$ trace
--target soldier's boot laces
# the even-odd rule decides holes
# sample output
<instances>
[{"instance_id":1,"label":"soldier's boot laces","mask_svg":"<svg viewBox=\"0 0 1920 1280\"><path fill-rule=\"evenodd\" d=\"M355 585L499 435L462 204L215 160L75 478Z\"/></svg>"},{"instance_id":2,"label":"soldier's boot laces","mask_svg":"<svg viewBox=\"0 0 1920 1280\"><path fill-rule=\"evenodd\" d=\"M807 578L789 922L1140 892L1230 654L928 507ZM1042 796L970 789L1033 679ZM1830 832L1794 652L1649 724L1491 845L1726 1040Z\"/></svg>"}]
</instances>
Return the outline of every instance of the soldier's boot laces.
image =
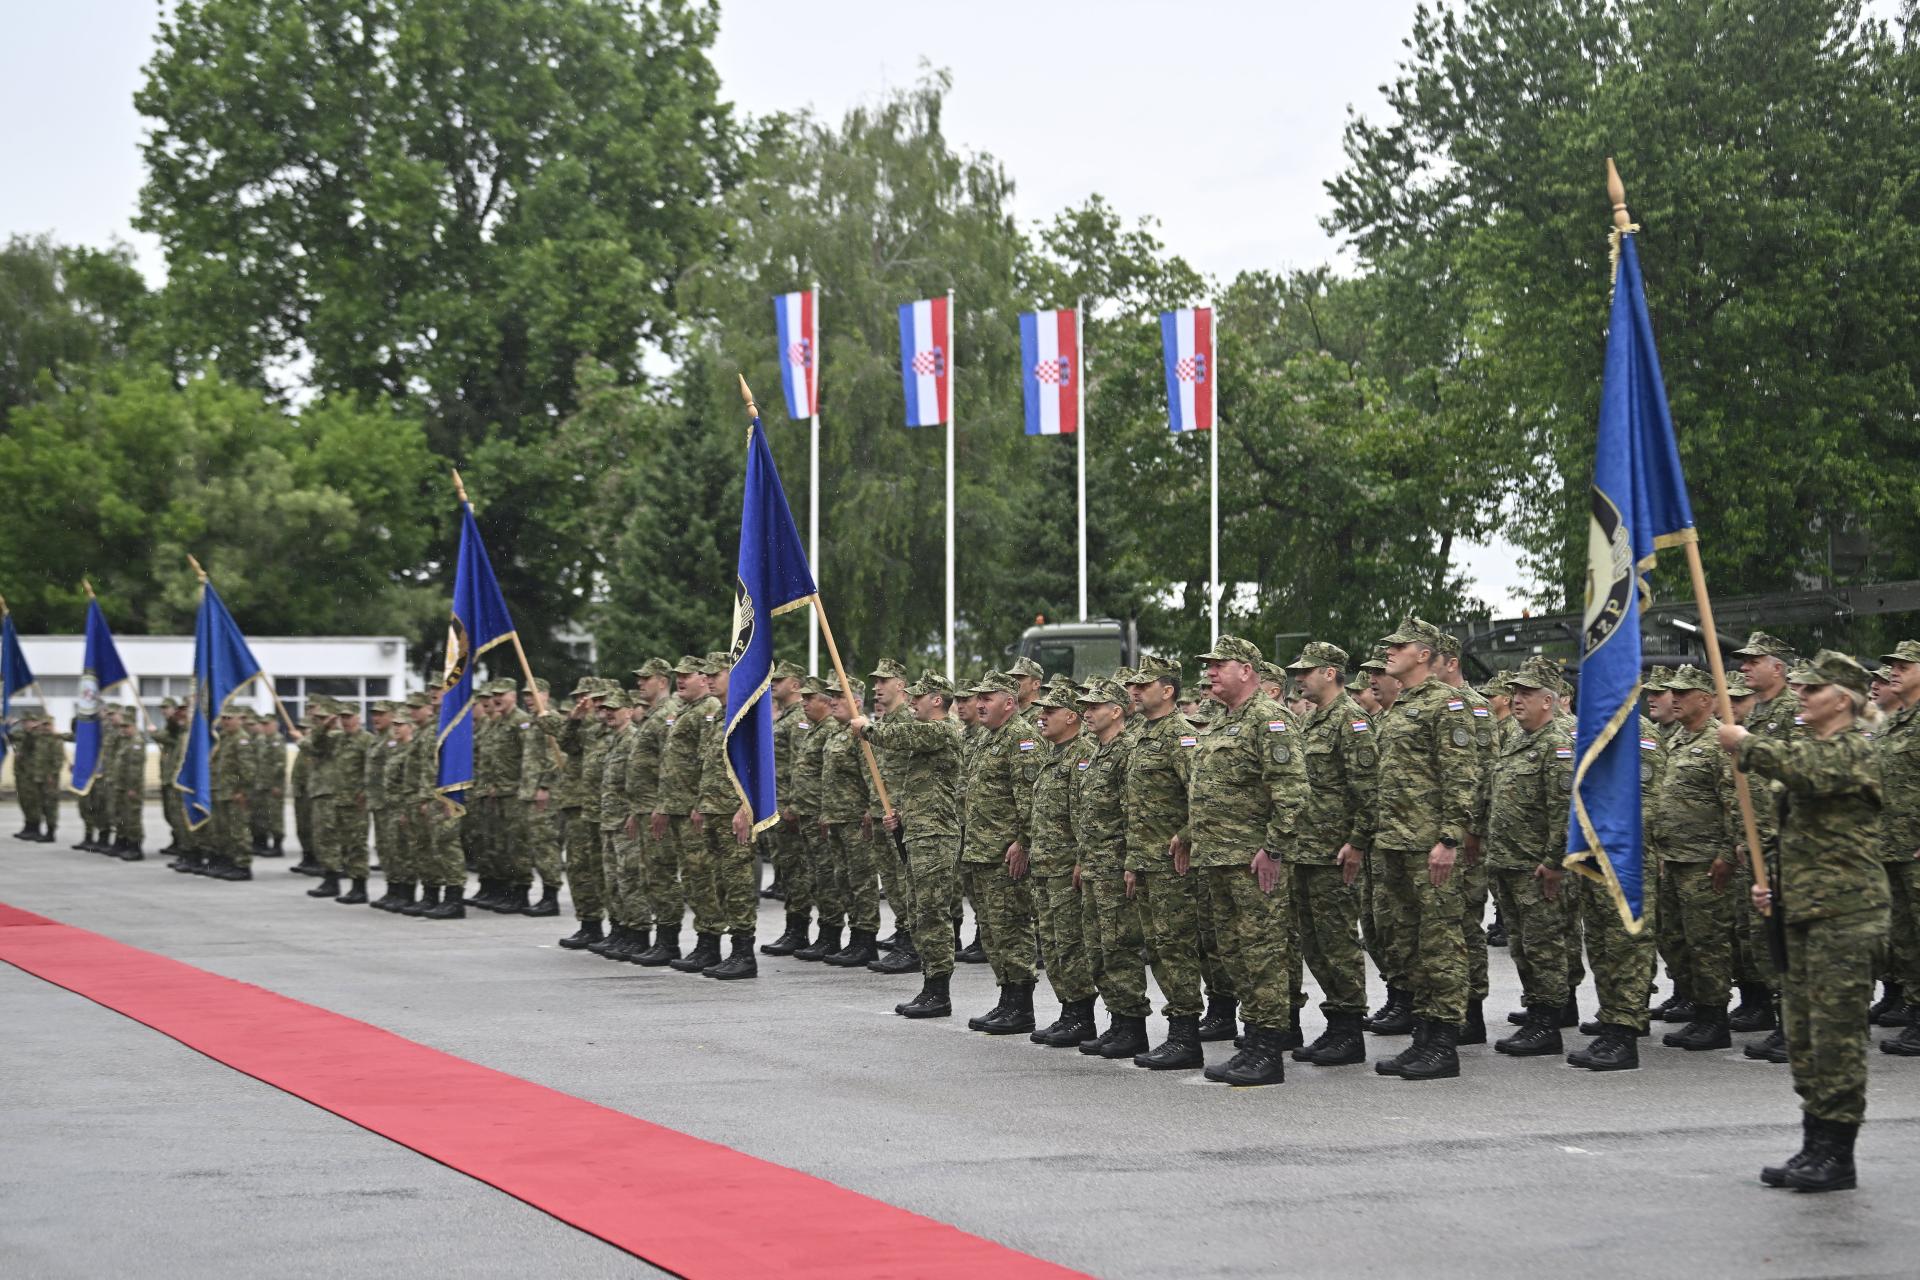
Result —
<instances>
[{"instance_id":1,"label":"soldier's boot laces","mask_svg":"<svg viewBox=\"0 0 1920 1280\"><path fill-rule=\"evenodd\" d=\"M796 948L792 956L797 960L815 962L824 961L827 956L837 953L841 946L842 930L838 927L828 927L823 924L815 941L808 945Z\"/></svg>"},{"instance_id":2,"label":"soldier's boot laces","mask_svg":"<svg viewBox=\"0 0 1920 1280\"><path fill-rule=\"evenodd\" d=\"M1145 1026L1145 1017L1140 1015L1118 1015L1113 1018L1112 1034L1107 1043L1100 1051L1100 1057L1111 1060L1131 1060L1151 1048Z\"/></svg>"},{"instance_id":3,"label":"soldier's boot laces","mask_svg":"<svg viewBox=\"0 0 1920 1280\"><path fill-rule=\"evenodd\" d=\"M669 962L669 967L682 973L697 973L720 960L719 934L696 933L696 944L693 950L685 956Z\"/></svg>"},{"instance_id":4,"label":"soldier's boot laces","mask_svg":"<svg viewBox=\"0 0 1920 1280\"><path fill-rule=\"evenodd\" d=\"M1518 1032L1495 1043L1496 1052L1510 1056L1528 1056L1561 1055L1564 1049L1559 1023L1559 1008L1550 1006L1541 1006L1528 1009L1528 1021Z\"/></svg>"},{"instance_id":5,"label":"soldier's boot laces","mask_svg":"<svg viewBox=\"0 0 1920 1280\"><path fill-rule=\"evenodd\" d=\"M1731 1047L1727 1008L1722 1005L1715 1007L1700 1006L1700 1017L1678 1032L1666 1034L1661 1040L1665 1046L1691 1051L1704 1051Z\"/></svg>"},{"instance_id":6,"label":"soldier's boot laces","mask_svg":"<svg viewBox=\"0 0 1920 1280\"><path fill-rule=\"evenodd\" d=\"M731 950L726 960L710 965L702 970L703 976L725 981L757 978L757 957L755 949L755 936L751 933L736 933L731 936Z\"/></svg>"},{"instance_id":7,"label":"soldier's boot laces","mask_svg":"<svg viewBox=\"0 0 1920 1280\"><path fill-rule=\"evenodd\" d=\"M611 925L610 931L604 936L586 944L585 949L592 954L605 957L615 948L623 944L627 936L626 926L615 923Z\"/></svg>"},{"instance_id":8,"label":"soldier's boot laces","mask_svg":"<svg viewBox=\"0 0 1920 1280\"><path fill-rule=\"evenodd\" d=\"M1775 1029L1761 1040L1748 1043L1743 1051L1746 1058L1778 1064L1786 1064L1788 1060L1785 1035L1778 1011L1778 1001L1776 997L1775 1003Z\"/></svg>"},{"instance_id":9,"label":"soldier's boot laces","mask_svg":"<svg viewBox=\"0 0 1920 1280\"><path fill-rule=\"evenodd\" d=\"M1854 1189L1858 1185L1853 1152L1859 1124L1814 1118L1811 1139L1804 1159L1798 1166L1786 1169L1786 1184L1798 1191L1819 1192Z\"/></svg>"},{"instance_id":10,"label":"soldier's boot laces","mask_svg":"<svg viewBox=\"0 0 1920 1280\"><path fill-rule=\"evenodd\" d=\"M895 1006L895 1014L912 1019L920 1019L951 1016L952 1010L950 995L950 974L929 976L924 980L922 989L912 1000Z\"/></svg>"},{"instance_id":11,"label":"soldier's boot laces","mask_svg":"<svg viewBox=\"0 0 1920 1280\"><path fill-rule=\"evenodd\" d=\"M1132 1060L1135 1066L1153 1070L1183 1070L1203 1067L1205 1060L1199 1036L1197 1015L1171 1015L1168 1019L1168 1032L1166 1040L1159 1046L1147 1052L1136 1054Z\"/></svg>"},{"instance_id":12,"label":"soldier's boot laces","mask_svg":"<svg viewBox=\"0 0 1920 1280\"><path fill-rule=\"evenodd\" d=\"M1250 1032L1247 1047L1236 1054L1213 1078L1230 1086L1253 1087L1284 1083L1285 1036L1279 1028L1255 1027Z\"/></svg>"},{"instance_id":13,"label":"soldier's boot laces","mask_svg":"<svg viewBox=\"0 0 1920 1280\"><path fill-rule=\"evenodd\" d=\"M340 891L338 874L329 871L323 877L320 884L307 891L307 896L318 898L338 898Z\"/></svg>"},{"instance_id":14,"label":"soldier's boot laces","mask_svg":"<svg viewBox=\"0 0 1920 1280\"><path fill-rule=\"evenodd\" d=\"M366 890L366 877L362 876L353 878L351 890L340 895L337 900L340 904L351 905L362 905L368 901Z\"/></svg>"},{"instance_id":15,"label":"soldier's boot laces","mask_svg":"<svg viewBox=\"0 0 1920 1280\"><path fill-rule=\"evenodd\" d=\"M1920 1057L1920 1006L1908 1005L1907 1010L1909 1020L1897 1036L1885 1039L1880 1042L1881 1051L1895 1056Z\"/></svg>"},{"instance_id":16,"label":"soldier's boot laces","mask_svg":"<svg viewBox=\"0 0 1920 1280\"><path fill-rule=\"evenodd\" d=\"M1047 1047L1076 1047L1099 1038L1093 1010L1094 1000L1092 996L1063 1003L1059 1017L1049 1026L1030 1035L1032 1041Z\"/></svg>"},{"instance_id":17,"label":"soldier's boot laces","mask_svg":"<svg viewBox=\"0 0 1920 1280\"><path fill-rule=\"evenodd\" d=\"M1763 1185L1776 1188L1786 1186L1788 1172L1801 1166L1807 1159L1814 1140L1814 1119L1810 1114L1802 1112L1802 1144L1800 1149L1780 1165L1763 1167L1759 1176Z\"/></svg>"},{"instance_id":18,"label":"soldier's boot laces","mask_svg":"<svg viewBox=\"0 0 1920 1280\"><path fill-rule=\"evenodd\" d=\"M1413 1034L1417 1031L1419 1020L1414 1016L1412 994L1405 989L1389 988L1387 1001L1368 1021L1367 1030L1377 1036L1393 1036Z\"/></svg>"},{"instance_id":19,"label":"soldier's boot laces","mask_svg":"<svg viewBox=\"0 0 1920 1280\"><path fill-rule=\"evenodd\" d=\"M1118 1029L1119 1022L1117 1018L1110 1017L1107 1029L1091 1039L1080 1042L1077 1046L1079 1053L1090 1056L1101 1056L1106 1045L1111 1042ZM1094 1023L1097 1027L1097 1018Z\"/></svg>"},{"instance_id":20,"label":"soldier's boot laces","mask_svg":"<svg viewBox=\"0 0 1920 1280\"><path fill-rule=\"evenodd\" d=\"M543 884L541 895L538 900L522 908L522 914L532 917L553 917L559 914L558 896L559 892L558 886Z\"/></svg>"},{"instance_id":21,"label":"soldier's boot laces","mask_svg":"<svg viewBox=\"0 0 1920 1280\"><path fill-rule=\"evenodd\" d=\"M889 954L868 963L866 967L871 971L889 975L897 975L921 972L921 957L908 932L901 931L896 934L896 942L894 948Z\"/></svg>"},{"instance_id":22,"label":"soldier's boot laces","mask_svg":"<svg viewBox=\"0 0 1920 1280\"><path fill-rule=\"evenodd\" d=\"M1767 991L1763 984L1742 982L1739 986L1740 1002L1730 1013L1728 1023L1731 1031L1744 1033L1771 1030L1774 1024L1772 1010Z\"/></svg>"},{"instance_id":23,"label":"soldier's boot laces","mask_svg":"<svg viewBox=\"0 0 1920 1280\"><path fill-rule=\"evenodd\" d=\"M474 893L464 898L465 905L483 909L489 909L497 891L497 882L490 877L481 877L478 881L478 887Z\"/></svg>"},{"instance_id":24,"label":"soldier's boot laces","mask_svg":"<svg viewBox=\"0 0 1920 1280\"><path fill-rule=\"evenodd\" d=\"M1329 1014L1326 1030L1310 1045L1295 1049L1291 1055L1294 1060L1326 1067L1364 1063L1367 1056L1362 1015L1357 1013Z\"/></svg>"},{"instance_id":25,"label":"soldier's boot laces","mask_svg":"<svg viewBox=\"0 0 1920 1280\"><path fill-rule=\"evenodd\" d=\"M1234 1039L1238 1032L1238 1007L1235 998L1210 995L1204 1014L1197 1023L1199 1039L1203 1042L1215 1042Z\"/></svg>"},{"instance_id":26,"label":"soldier's boot laces","mask_svg":"<svg viewBox=\"0 0 1920 1280\"><path fill-rule=\"evenodd\" d=\"M530 884L507 886L494 909L500 914L528 914Z\"/></svg>"},{"instance_id":27,"label":"soldier's boot laces","mask_svg":"<svg viewBox=\"0 0 1920 1280\"><path fill-rule=\"evenodd\" d=\"M760 945L760 953L771 956L788 956L807 943L807 934L810 916L805 913L787 912L785 919L786 927L780 935L768 943Z\"/></svg>"},{"instance_id":28,"label":"soldier's boot laces","mask_svg":"<svg viewBox=\"0 0 1920 1280\"><path fill-rule=\"evenodd\" d=\"M1460 1027L1442 1022L1433 1022L1428 1025L1426 1033L1416 1053L1401 1064L1398 1075L1407 1081L1455 1078L1459 1075L1459 1066L1456 1050L1460 1034Z\"/></svg>"},{"instance_id":29,"label":"soldier's boot laces","mask_svg":"<svg viewBox=\"0 0 1920 1280\"><path fill-rule=\"evenodd\" d=\"M970 1030L983 1030L987 1020L1001 1016L1011 998L1010 994L1011 988L1009 984L1000 984L997 1003L985 1014L969 1019L968 1026Z\"/></svg>"},{"instance_id":30,"label":"soldier's boot laces","mask_svg":"<svg viewBox=\"0 0 1920 1280\"><path fill-rule=\"evenodd\" d=\"M581 920L575 932L558 940L558 946L571 950L587 949L592 943L603 941L605 937L600 919Z\"/></svg>"},{"instance_id":31,"label":"soldier's boot laces","mask_svg":"<svg viewBox=\"0 0 1920 1280\"><path fill-rule=\"evenodd\" d=\"M1884 1026L1905 1025L1902 1017L1905 1005L1900 985L1892 980L1886 980L1883 984L1883 993L1880 999L1871 1006L1869 1012L1869 1024Z\"/></svg>"},{"instance_id":32,"label":"soldier's boot laces","mask_svg":"<svg viewBox=\"0 0 1920 1280\"><path fill-rule=\"evenodd\" d=\"M1414 1018L1410 1031L1412 1038L1409 1044L1397 1054L1391 1057L1375 1060L1374 1067L1377 1074L1388 1076L1399 1076L1404 1066L1418 1054L1432 1026L1426 1019Z\"/></svg>"},{"instance_id":33,"label":"soldier's boot laces","mask_svg":"<svg viewBox=\"0 0 1920 1280\"><path fill-rule=\"evenodd\" d=\"M1688 1023L1697 1019L1699 1011L1695 1002L1676 993L1656 1009L1654 1015L1656 1020L1667 1023Z\"/></svg>"},{"instance_id":34,"label":"soldier's boot laces","mask_svg":"<svg viewBox=\"0 0 1920 1280\"><path fill-rule=\"evenodd\" d=\"M991 1035L1008 1035L1029 1032L1034 1028L1033 1003L1034 982L1008 984L1006 988L1006 999L1000 1009L984 1018L977 1029Z\"/></svg>"},{"instance_id":35,"label":"soldier's boot laces","mask_svg":"<svg viewBox=\"0 0 1920 1280\"><path fill-rule=\"evenodd\" d=\"M1568 1055L1567 1060L1570 1065L1593 1071L1631 1070L1639 1067L1635 1033L1629 1027L1607 1024L1603 1024L1602 1032L1587 1046Z\"/></svg>"},{"instance_id":36,"label":"soldier's boot laces","mask_svg":"<svg viewBox=\"0 0 1920 1280\"><path fill-rule=\"evenodd\" d=\"M422 885L417 899L396 909L397 913L416 918L421 917L428 910L440 904L440 891L438 886Z\"/></svg>"}]
</instances>

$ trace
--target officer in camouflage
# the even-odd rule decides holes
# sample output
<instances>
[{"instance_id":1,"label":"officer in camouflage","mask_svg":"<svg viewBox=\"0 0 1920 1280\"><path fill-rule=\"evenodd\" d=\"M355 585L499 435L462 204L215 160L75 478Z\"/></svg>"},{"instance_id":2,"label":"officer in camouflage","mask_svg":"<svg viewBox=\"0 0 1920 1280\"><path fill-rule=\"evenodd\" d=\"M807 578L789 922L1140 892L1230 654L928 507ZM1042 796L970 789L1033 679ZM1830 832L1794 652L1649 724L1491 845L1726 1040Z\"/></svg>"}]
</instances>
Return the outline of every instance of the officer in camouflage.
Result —
<instances>
[{"instance_id":1,"label":"officer in camouflage","mask_svg":"<svg viewBox=\"0 0 1920 1280\"><path fill-rule=\"evenodd\" d=\"M795 729L797 740L792 772L792 794L785 810L801 836L820 931L814 941L795 946L791 953L796 960L818 962L841 949L849 889L832 857L821 816L823 811L825 749L841 727L832 715L832 701L822 680L811 676L802 682L802 709L804 727Z\"/></svg>"},{"instance_id":2,"label":"officer in camouflage","mask_svg":"<svg viewBox=\"0 0 1920 1280\"><path fill-rule=\"evenodd\" d=\"M1049 1047L1072 1047L1093 1040L1097 1034L1092 1008L1096 992L1085 935L1082 885L1077 875L1072 809L1072 783L1076 769L1086 757L1092 739L1083 733L1079 706L1073 693L1049 686L1032 706L1045 745L1037 754L1028 833L1029 880L1041 950L1049 983L1061 1009L1055 1021L1030 1033L1031 1041Z\"/></svg>"},{"instance_id":3,"label":"officer in camouflage","mask_svg":"<svg viewBox=\"0 0 1920 1280\"><path fill-rule=\"evenodd\" d=\"M827 855L838 883L845 886L849 936L846 946L821 958L831 967L861 969L878 959L879 883L875 867L874 812L877 803L860 743L847 728L860 711L867 692L864 683L854 676L844 688L836 675L826 683L832 726L821 750L821 821L826 839Z\"/></svg>"},{"instance_id":4,"label":"officer in camouflage","mask_svg":"<svg viewBox=\"0 0 1920 1280\"><path fill-rule=\"evenodd\" d=\"M785 904L785 927L782 933L760 948L762 955L787 956L808 942L814 902L811 869L801 831L784 804L780 823L759 836L763 855L773 868L774 885ZM784 660L773 664L769 691L776 708L773 733L776 792L784 800L793 792L795 755L807 729L802 688L806 675L795 665Z\"/></svg>"},{"instance_id":5,"label":"officer in camouflage","mask_svg":"<svg viewBox=\"0 0 1920 1280\"><path fill-rule=\"evenodd\" d=\"M1742 727L1778 741L1792 742L1803 735L1799 697L1787 679L1798 660L1792 647L1780 638L1756 630L1734 655L1739 660L1742 677L1755 694ZM1783 1065L1788 1063L1785 1027L1779 1012L1782 997L1780 978L1769 963L1765 919L1749 909L1748 966L1745 976L1767 988L1770 1017L1744 1020L1773 1028L1767 1038L1745 1045L1744 1056ZM1783 792L1777 783L1750 779L1750 790L1760 837L1769 847L1775 839L1782 819ZM1754 882L1745 858L1735 892L1750 897Z\"/></svg>"},{"instance_id":6,"label":"officer in camouflage","mask_svg":"<svg viewBox=\"0 0 1920 1280\"><path fill-rule=\"evenodd\" d=\"M589 784L588 761L593 759L597 769L604 753L599 745L606 732L602 699L612 683L590 675L579 680L568 696L571 703L555 738L565 760L561 777L560 797L564 874L569 885L577 924L576 932L559 939L559 946L573 951L608 942L604 929L604 874L600 854L596 803L599 789Z\"/></svg>"},{"instance_id":7,"label":"officer in camouflage","mask_svg":"<svg viewBox=\"0 0 1920 1280\"><path fill-rule=\"evenodd\" d=\"M1884 796L1881 859L1889 880L1891 915L1890 965L1887 979L1890 995L1897 992L1902 1002L1897 1009L1890 1006L1878 1018L1881 1025L1905 1027L1897 1036L1881 1041L1882 1052L1905 1057L1920 1057L1920 726L1920 640L1903 640L1883 658L1890 672L1898 705L1875 736L1880 752Z\"/></svg>"},{"instance_id":8,"label":"officer in camouflage","mask_svg":"<svg viewBox=\"0 0 1920 1280\"><path fill-rule=\"evenodd\" d=\"M1035 937L1034 910L1028 876L1028 849L1033 785L1038 772L1039 736L1017 712L1015 678L991 672L970 689L978 727L964 776L965 822L961 861L963 885L979 926L981 941L999 986L999 1002L986 1014L969 1020L970 1029L998 1035L1030 1032L1034 1029L1033 1004Z\"/></svg>"},{"instance_id":9,"label":"officer in camouflage","mask_svg":"<svg viewBox=\"0 0 1920 1280\"><path fill-rule=\"evenodd\" d=\"M689 815L698 807L701 775L700 742L706 714L719 715L719 705L711 693L712 669L703 656L685 654L674 667L680 709L670 718L662 750L656 806L649 823L653 840L667 842L661 857L670 857L679 871L683 898L691 912L696 930L712 927L717 905L713 900L710 874L703 885L695 882L704 865L694 847L701 835L691 828ZM696 972L720 960L718 935L701 933L686 955L679 954L679 919L666 931L664 921L656 931L655 946L639 959L643 966L671 965L682 971ZM671 948L673 957L663 954Z\"/></svg>"},{"instance_id":10,"label":"officer in camouflage","mask_svg":"<svg viewBox=\"0 0 1920 1280\"><path fill-rule=\"evenodd\" d=\"M1077 700L1087 746L1070 771L1071 815L1076 860L1074 875L1084 895L1090 897L1095 934L1086 940L1096 988L1109 1014L1109 1029L1094 1041L1078 1046L1083 1054L1130 1061L1150 1050L1144 1021L1150 1010L1142 952L1146 940L1135 885L1127 880L1127 780L1134 744L1125 721L1131 701L1124 687L1113 680L1091 680Z\"/></svg>"},{"instance_id":11,"label":"officer in camouflage","mask_svg":"<svg viewBox=\"0 0 1920 1280\"><path fill-rule=\"evenodd\" d=\"M1720 722L1712 716L1713 685L1706 673L1690 665L1679 668L1664 682L1672 700L1667 739L1667 763L1654 804L1651 843L1661 856L1661 916L1680 941L1684 967L1678 975L1694 1013L1683 1029L1662 1038L1666 1046L1698 1051L1730 1047L1728 1008L1733 966L1731 897L1739 839L1731 762L1715 741Z\"/></svg>"}]
</instances>

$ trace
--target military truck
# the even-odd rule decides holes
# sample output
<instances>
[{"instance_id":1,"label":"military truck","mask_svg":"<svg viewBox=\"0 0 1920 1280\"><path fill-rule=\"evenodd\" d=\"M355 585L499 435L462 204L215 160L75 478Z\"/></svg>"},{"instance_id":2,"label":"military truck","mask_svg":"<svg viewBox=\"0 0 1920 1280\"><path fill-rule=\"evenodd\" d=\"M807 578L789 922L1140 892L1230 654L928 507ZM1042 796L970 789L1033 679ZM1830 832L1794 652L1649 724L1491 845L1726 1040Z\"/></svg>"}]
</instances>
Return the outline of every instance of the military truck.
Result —
<instances>
[{"instance_id":1,"label":"military truck","mask_svg":"<svg viewBox=\"0 0 1920 1280\"><path fill-rule=\"evenodd\" d=\"M1013 656L1033 658L1047 675L1065 674L1077 682L1110 674L1118 666L1136 666L1141 656L1136 626L1132 619L1100 618L1068 623L1050 623L1041 618L1024 630L1012 652Z\"/></svg>"}]
</instances>

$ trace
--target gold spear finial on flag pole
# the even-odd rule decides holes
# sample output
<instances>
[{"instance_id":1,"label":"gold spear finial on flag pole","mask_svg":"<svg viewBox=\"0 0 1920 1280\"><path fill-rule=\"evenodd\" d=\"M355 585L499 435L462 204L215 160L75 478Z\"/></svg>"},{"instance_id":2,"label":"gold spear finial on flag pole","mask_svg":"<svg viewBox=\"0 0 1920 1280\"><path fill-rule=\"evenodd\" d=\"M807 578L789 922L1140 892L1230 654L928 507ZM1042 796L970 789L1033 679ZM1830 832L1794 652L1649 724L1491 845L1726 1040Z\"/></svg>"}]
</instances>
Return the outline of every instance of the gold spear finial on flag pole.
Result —
<instances>
[{"instance_id":1,"label":"gold spear finial on flag pole","mask_svg":"<svg viewBox=\"0 0 1920 1280\"><path fill-rule=\"evenodd\" d=\"M1608 195L1611 202L1615 227L1619 232L1624 233L1629 230L1631 220L1626 204L1624 187L1613 158L1609 156L1606 161Z\"/></svg>"},{"instance_id":2,"label":"gold spear finial on flag pole","mask_svg":"<svg viewBox=\"0 0 1920 1280\"><path fill-rule=\"evenodd\" d=\"M750 419L756 419L760 416L755 400L744 375L738 375L741 394L745 403Z\"/></svg>"},{"instance_id":3,"label":"gold spear finial on flag pole","mask_svg":"<svg viewBox=\"0 0 1920 1280\"><path fill-rule=\"evenodd\" d=\"M187 556L190 565L198 577L199 581L205 584L208 580L208 574L194 556L190 552Z\"/></svg>"},{"instance_id":4,"label":"gold spear finial on flag pole","mask_svg":"<svg viewBox=\"0 0 1920 1280\"><path fill-rule=\"evenodd\" d=\"M91 600L97 598L88 578L83 576L82 586L87 597Z\"/></svg>"},{"instance_id":5,"label":"gold spear finial on flag pole","mask_svg":"<svg viewBox=\"0 0 1920 1280\"><path fill-rule=\"evenodd\" d=\"M459 471L456 467L452 472L452 478L458 499L463 504L468 504L469 500Z\"/></svg>"}]
</instances>

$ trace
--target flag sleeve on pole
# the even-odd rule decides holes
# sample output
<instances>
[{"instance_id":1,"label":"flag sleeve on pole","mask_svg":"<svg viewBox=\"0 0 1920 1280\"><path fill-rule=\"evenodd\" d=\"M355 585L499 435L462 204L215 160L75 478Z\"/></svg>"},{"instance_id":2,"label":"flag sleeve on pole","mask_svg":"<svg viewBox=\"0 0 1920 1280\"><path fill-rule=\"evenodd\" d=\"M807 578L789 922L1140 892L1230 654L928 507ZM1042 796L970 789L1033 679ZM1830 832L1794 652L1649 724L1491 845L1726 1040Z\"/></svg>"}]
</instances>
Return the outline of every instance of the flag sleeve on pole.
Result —
<instances>
[{"instance_id":1,"label":"flag sleeve on pole","mask_svg":"<svg viewBox=\"0 0 1920 1280\"><path fill-rule=\"evenodd\" d=\"M83 663L74 720L74 756L69 781L70 789L80 794L88 794L98 778L103 729L102 713L107 694L132 682L117 652L117 645L97 600L91 600L86 620Z\"/></svg>"},{"instance_id":2,"label":"flag sleeve on pole","mask_svg":"<svg viewBox=\"0 0 1920 1280\"><path fill-rule=\"evenodd\" d=\"M437 738L437 791L458 807L463 805L465 788L473 783L473 731L472 710L475 662L494 646L514 641L516 631L475 521L471 505L463 500L454 590L444 670L446 688L441 699Z\"/></svg>"},{"instance_id":3,"label":"flag sleeve on pole","mask_svg":"<svg viewBox=\"0 0 1920 1280\"><path fill-rule=\"evenodd\" d=\"M757 415L750 425L737 564L736 595L724 743L729 777L757 832L778 821L772 729L775 711L769 695L773 660L771 617L809 603L816 593L814 578Z\"/></svg>"},{"instance_id":4,"label":"flag sleeve on pole","mask_svg":"<svg viewBox=\"0 0 1920 1280\"><path fill-rule=\"evenodd\" d=\"M195 829L205 825L212 817L211 764L213 723L228 709L230 703L263 673L242 633L210 582L203 582L201 600L196 622L193 705L189 724L187 750L173 784L181 793L188 827Z\"/></svg>"}]
</instances>

